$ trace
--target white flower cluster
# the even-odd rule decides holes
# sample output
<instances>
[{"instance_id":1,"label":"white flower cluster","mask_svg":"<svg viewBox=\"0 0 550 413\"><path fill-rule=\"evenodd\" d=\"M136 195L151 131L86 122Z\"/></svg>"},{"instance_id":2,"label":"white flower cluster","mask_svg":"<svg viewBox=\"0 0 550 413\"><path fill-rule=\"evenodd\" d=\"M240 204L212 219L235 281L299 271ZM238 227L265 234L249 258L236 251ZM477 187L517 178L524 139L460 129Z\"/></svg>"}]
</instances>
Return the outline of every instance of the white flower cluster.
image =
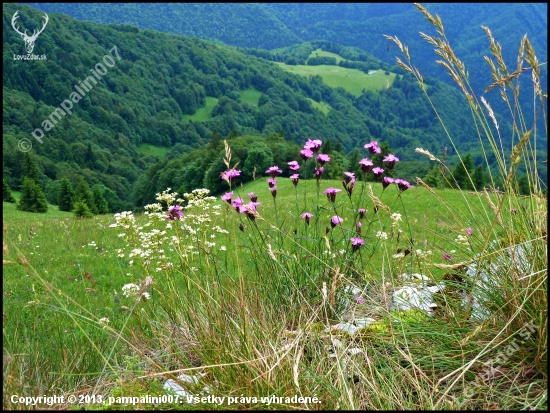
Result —
<instances>
[{"instance_id":1,"label":"white flower cluster","mask_svg":"<svg viewBox=\"0 0 550 413\"><path fill-rule=\"evenodd\" d=\"M378 231L375 236L379 239L382 240L387 240L388 238L388 237L387 233L380 231Z\"/></svg>"},{"instance_id":2,"label":"white flower cluster","mask_svg":"<svg viewBox=\"0 0 550 413\"><path fill-rule=\"evenodd\" d=\"M133 226L135 225L135 217L134 217L132 212L130 211L124 211L120 213L116 213L114 216L116 220L116 223L110 225L109 227L121 227L125 229L129 229Z\"/></svg>"},{"instance_id":3,"label":"white flower cluster","mask_svg":"<svg viewBox=\"0 0 550 413\"><path fill-rule=\"evenodd\" d=\"M469 244L468 239L466 236L462 235L459 234L455 240L455 242L456 242L461 245L468 246Z\"/></svg>"},{"instance_id":4,"label":"white flower cluster","mask_svg":"<svg viewBox=\"0 0 550 413\"><path fill-rule=\"evenodd\" d=\"M391 218L393 222L392 221L392 226L394 226L399 225L399 221L402 221L402 217L401 214L397 213L393 213L390 217Z\"/></svg>"},{"instance_id":5,"label":"white flower cluster","mask_svg":"<svg viewBox=\"0 0 550 413\"><path fill-rule=\"evenodd\" d=\"M423 260L427 260L429 257L433 255L433 251L429 250L423 251L421 249L418 249L414 250L414 252L419 259Z\"/></svg>"},{"instance_id":6,"label":"white flower cluster","mask_svg":"<svg viewBox=\"0 0 550 413\"><path fill-rule=\"evenodd\" d=\"M110 226L124 228L126 234L120 234L128 243L129 251L128 258L132 259L131 264L137 257L143 266L153 265L156 272L173 269L173 265L167 255L167 251L174 251L190 265L199 254L201 248L215 250L217 234L228 234L228 232L216 224L214 216L219 215L220 205L212 205L217 201L215 197L208 196L210 190L204 189L198 189L183 195L185 199L176 199L176 193L170 193L170 188L157 195L158 203L148 204L145 208L148 222L142 226L137 226L134 217L131 212L116 214L117 223ZM175 201L181 204L187 201L187 205L181 207L182 215L176 219L169 220L168 211L163 210L164 203L169 209ZM118 256L122 258L125 256L123 249L118 249ZM150 231L143 231L144 227L152 227ZM223 246L218 250L225 251L227 247Z\"/></svg>"},{"instance_id":7,"label":"white flower cluster","mask_svg":"<svg viewBox=\"0 0 550 413\"><path fill-rule=\"evenodd\" d=\"M140 297L142 296L148 299L150 298L150 294L148 292L144 292L140 294L141 288L137 285L133 283L125 284L122 288L122 292L124 296L128 298L133 297Z\"/></svg>"},{"instance_id":8,"label":"white flower cluster","mask_svg":"<svg viewBox=\"0 0 550 413\"><path fill-rule=\"evenodd\" d=\"M171 191L171 188L167 188L166 190L161 193L157 193L155 198L159 201L164 202L169 206L171 206L176 200L176 198L177 192L172 193L168 193Z\"/></svg>"}]
</instances>

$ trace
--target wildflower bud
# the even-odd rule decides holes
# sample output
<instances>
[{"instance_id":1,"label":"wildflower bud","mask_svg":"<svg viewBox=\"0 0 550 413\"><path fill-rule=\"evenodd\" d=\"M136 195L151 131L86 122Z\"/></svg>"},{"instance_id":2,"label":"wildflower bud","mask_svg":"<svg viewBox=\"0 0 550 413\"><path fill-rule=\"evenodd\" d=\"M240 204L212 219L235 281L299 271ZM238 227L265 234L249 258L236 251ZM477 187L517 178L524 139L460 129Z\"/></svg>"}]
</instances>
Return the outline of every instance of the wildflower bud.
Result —
<instances>
[{"instance_id":1,"label":"wildflower bud","mask_svg":"<svg viewBox=\"0 0 550 413\"><path fill-rule=\"evenodd\" d=\"M242 231L240 232L244 232L245 228L243 224L241 223L239 226L239 229Z\"/></svg>"},{"instance_id":2,"label":"wildflower bud","mask_svg":"<svg viewBox=\"0 0 550 413\"><path fill-rule=\"evenodd\" d=\"M330 231L330 229L327 225L326 229L326 233L327 235Z\"/></svg>"},{"instance_id":3,"label":"wildflower bud","mask_svg":"<svg viewBox=\"0 0 550 413\"><path fill-rule=\"evenodd\" d=\"M365 213L368 211L365 209L361 208L358 210L359 214L359 219L363 220Z\"/></svg>"},{"instance_id":4,"label":"wildflower bud","mask_svg":"<svg viewBox=\"0 0 550 413\"><path fill-rule=\"evenodd\" d=\"M357 228L357 234L360 235L361 235L361 229L362 225L361 222L357 222L356 226Z\"/></svg>"},{"instance_id":5,"label":"wildflower bud","mask_svg":"<svg viewBox=\"0 0 550 413\"><path fill-rule=\"evenodd\" d=\"M379 208L378 204L377 206L376 204L374 207L374 213L376 214Z\"/></svg>"}]
</instances>

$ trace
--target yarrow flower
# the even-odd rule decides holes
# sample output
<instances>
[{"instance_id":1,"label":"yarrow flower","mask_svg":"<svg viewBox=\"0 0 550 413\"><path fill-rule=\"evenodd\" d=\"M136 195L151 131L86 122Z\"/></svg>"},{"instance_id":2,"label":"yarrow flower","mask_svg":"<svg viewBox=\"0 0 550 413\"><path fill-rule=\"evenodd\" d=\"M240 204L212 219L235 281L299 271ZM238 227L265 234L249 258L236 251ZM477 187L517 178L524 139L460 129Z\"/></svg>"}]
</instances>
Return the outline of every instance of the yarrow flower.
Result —
<instances>
[{"instance_id":1,"label":"yarrow flower","mask_svg":"<svg viewBox=\"0 0 550 413\"><path fill-rule=\"evenodd\" d=\"M320 149L322 145L322 141L317 139L314 140L308 139L304 146L304 149L308 149L312 151L313 153L317 153L319 149Z\"/></svg>"},{"instance_id":2,"label":"yarrow flower","mask_svg":"<svg viewBox=\"0 0 550 413\"><path fill-rule=\"evenodd\" d=\"M301 214L301 218L305 219L307 225L309 225L310 220L313 215L311 213L305 212L306 213Z\"/></svg>"},{"instance_id":3,"label":"yarrow flower","mask_svg":"<svg viewBox=\"0 0 550 413\"><path fill-rule=\"evenodd\" d=\"M384 177L382 181L383 190L384 189L385 189L391 184L395 182L394 178L388 177Z\"/></svg>"},{"instance_id":4,"label":"yarrow flower","mask_svg":"<svg viewBox=\"0 0 550 413\"><path fill-rule=\"evenodd\" d=\"M181 212L181 208L179 205L175 205L168 208L169 215L166 216L166 220L178 220L183 216L183 212Z\"/></svg>"},{"instance_id":5,"label":"yarrow flower","mask_svg":"<svg viewBox=\"0 0 550 413\"><path fill-rule=\"evenodd\" d=\"M326 154L319 154L317 157L317 159L321 165L323 165L328 162L330 161L330 157Z\"/></svg>"},{"instance_id":6,"label":"yarrow flower","mask_svg":"<svg viewBox=\"0 0 550 413\"><path fill-rule=\"evenodd\" d=\"M393 170L395 163L399 161L399 158L398 158L392 154L389 154L383 158L383 162L386 163L387 163L388 168L391 170Z\"/></svg>"},{"instance_id":7,"label":"yarrow flower","mask_svg":"<svg viewBox=\"0 0 550 413\"><path fill-rule=\"evenodd\" d=\"M303 160L306 161L314 156L314 153L308 148L307 148L300 151L300 154Z\"/></svg>"},{"instance_id":8,"label":"yarrow flower","mask_svg":"<svg viewBox=\"0 0 550 413\"><path fill-rule=\"evenodd\" d=\"M344 221L341 217L337 216L333 216L331 219L331 227L333 228Z\"/></svg>"},{"instance_id":9,"label":"yarrow flower","mask_svg":"<svg viewBox=\"0 0 550 413\"><path fill-rule=\"evenodd\" d=\"M364 240L358 237L353 237L351 238L350 238L352 246L352 251L354 252L356 251L365 243Z\"/></svg>"},{"instance_id":10,"label":"yarrow flower","mask_svg":"<svg viewBox=\"0 0 550 413\"><path fill-rule=\"evenodd\" d=\"M373 168L372 171L375 177L375 178L379 178L384 172L384 169L383 169L379 167L375 167L377 168Z\"/></svg>"},{"instance_id":11,"label":"yarrow flower","mask_svg":"<svg viewBox=\"0 0 550 413\"><path fill-rule=\"evenodd\" d=\"M377 154L381 153L381 149L378 146L378 145L377 141L373 141L369 143L364 145L364 148L368 149L371 154Z\"/></svg>"},{"instance_id":12,"label":"yarrow flower","mask_svg":"<svg viewBox=\"0 0 550 413\"><path fill-rule=\"evenodd\" d=\"M221 198L222 201L226 201L227 203L231 204L232 200L232 195L233 197L234 192L227 192L229 193L225 193Z\"/></svg>"},{"instance_id":13,"label":"yarrow flower","mask_svg":"<svg viewBox=\"0 0 550 413\"><path fill-rule=\"evenodd\" d=\"M372 161L367 158L363 158L359 163L359 164L361 167L361 169L364 174L368 173L372 169L374 165Z\"/></svg>"},{"instance_id":14,"label":"yarrow flower","mask_svg":"<svg viewBox=\"0 0 550 413\"><path fill-rule=\"evenodd\" d=\"M288 162L289 168L294 171L298 170L300 167L298 162L296 161L290 161L292 162Z\"/></svg>"},{"instance_id":15,"label":"yarrow flower","mask_svg":"<svg viewBox=\"0 0 550 413\"><path fill-rule=\"evenodd\" d=\"M295 187L297 186L299 179L299 174L294 174L290 176L290 178L292 181Z\"/></svg>"},{"instance_id":16,"label":"yarrow flower","mask_svg":"<svg viewBox=\"0 0 550 413\"><path fill-rule=\"evenodd\" d=\"M278 174L282 173L282 169L281 171L278 166L273 166L269 168L268 169L265 173L270 175L273 178L275 178L277 175Z\"/></svg>"},{"instance_id":17,"label":"yarrow flower","mask_svg":"<svg viewBox=\"0 0 550 413\"><path fill-rule=\"evenodd\" d=\"M333 203L335 202L336 194L342 190L334 188L332 187L330 187L323 192L323 193L327 195L327 199L331 202Z\"/></svg>"}]
</instances>

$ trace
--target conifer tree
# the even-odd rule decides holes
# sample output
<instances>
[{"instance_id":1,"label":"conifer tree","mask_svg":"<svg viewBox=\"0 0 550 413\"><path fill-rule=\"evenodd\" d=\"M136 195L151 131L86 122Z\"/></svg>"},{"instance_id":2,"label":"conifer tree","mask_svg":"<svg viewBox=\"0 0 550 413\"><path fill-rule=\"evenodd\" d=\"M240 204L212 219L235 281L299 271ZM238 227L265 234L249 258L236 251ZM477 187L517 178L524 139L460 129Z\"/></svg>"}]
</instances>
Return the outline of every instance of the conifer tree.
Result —
<instances>
[{"instance_id":1,"label":"conifer tree","mask_svg":"<svg viewBox=\"0 0 550 413\"><path fill-rule=\"evenodd\" d=\"M459 162L453 170L452 173L453 177L456 182L450 181L454 185L458 185L459 189L469 190L473 190L472 184L467 174L472 174L474 165L473 160L469 152L462 160L462 162Z\"/></svg>"},{"instance_id":2,"label":"conifer tree","mask_svg":"<svg viewBox=\"0 0 550 413\"><path fill-rule=\"evenodd\" d=\"M3 179L3 202L15 203L16 201L11 192L11 189L9 185L6 181L7 180Z\"/></svg>"},{"instance_id":3,"label":"conifer tree","mask_svg":"<svg viewBox=\"0 0 550 413\"><path fill-rule=\"evenodd\" d=\"M90 209L84 201L80 200L78 200L75 204L75 206L74 213L77 218L89 218L93 216L93 214Z\"/></svg>"},{"instance_id":4,"label":"conifer tree","mask_svg":"<svg viewBox=\"0 0 550 413\"><path fill-rule=\"evenodd\" d=\"M26 177L33 180L41 187L41 181L39 173L36 164L30 155L29 152L25 152L23 164L21 172L21 178Z\"/></svg>"},{"instance_id":5,"label":"conifer tree","mask_svg":"<svg viewBox=\"0 0 550 413\"><path fill-rule=\"evenodd\" d=\"M29 212L34 212L43 213L47 212L48 204L44 193L40 187L33 179L26 177L23 178L23 183L21 187L21 196L19 202L16 207L19 210Z\"/></svg>"},{"instance_id":6,"label":"conifer tree","mask_svg":"<svg viewBox=\"0 0 550 413\"><path fill-rule=\"evenodd\" d=\"M427 174L423 179L426 184L433 188L436 188L440 186L441 182L441 173L439 168L436 164Z\"/></svg>"},{"instance_id":7,"label":"conifer tree","mask_svg":"<svg viewBox=\"0 0 550 413\"><path fill-rule=\"evenodd\" d=\"M72 211L75 200L76 195L71 183L67 178L62 178L61 185L59 189L58 198L58 206L60 211Z\"/></svg>"},{"instance_id":8,"label":"conifer tree","mask_svg":"<svg viewBox=\"0 0 550 413\"><path fill-rule=\"evenodd\" d=\"M474 189L478 191L483 190L483 189L485 185L485 174L482 165L478 165L475 169L472 176L472 180L474 185Z\"/></svg>"},{"instance_id":9,"label":"conifer tree","mask_svg":"<svg viewBox=\"0 0 550 413\"><path fill-rule=\"evenodd\" d=\"M92 194L93 202L94 206L97 211L97 214L106 214L110 211L109 210L108 204L101 191L98 185L95 185L92 189Z\"/></svg>"},{"instance_id":10,"label":"conifer tree","mask_svg":"<svg viewBox=\"0 0 550 413\"><path fill-rule=\"evenodd\" d=\"M76 194L75 200L79 201L84 202L89 209L94 213L98 212L94 211L95 207L92 195L88 185L82 177L80 177L79 182L75 190Z\"/></svg>"}]
</instances>

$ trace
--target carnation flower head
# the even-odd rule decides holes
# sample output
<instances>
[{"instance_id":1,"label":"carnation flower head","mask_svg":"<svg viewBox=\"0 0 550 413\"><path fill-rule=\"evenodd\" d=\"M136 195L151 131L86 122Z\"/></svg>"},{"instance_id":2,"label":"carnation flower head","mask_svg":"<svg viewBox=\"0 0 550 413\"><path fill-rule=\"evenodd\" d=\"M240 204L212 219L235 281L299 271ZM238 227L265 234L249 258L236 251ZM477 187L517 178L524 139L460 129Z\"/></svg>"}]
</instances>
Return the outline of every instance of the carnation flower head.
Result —
<instances>
[{"instance_id":1,"label":"carnation flower head","mask_svg":"<svg viewBox=\"0 0 550 413\"><path fill-rule=\"evenodd\" d=\"M330 161L330 159L329 155L325 154L319 154L317 157L317 159L321 165L323 165L328 162Z\"/></svg>"},{"instance_id":2,"label":"carnation flower head","mask_svg":"<svg viewBox=\"0 0 550 413\"><path fill-rule=\"evenodd\" d=\"M293 160L295 161L288 162L289 168L294 171L298 170L300 167L297 161Z\"/></svg>"},{"instance_id":3,"label":"carnation flower head","mask_svg":"<svg viewBox=\"0 0 550 413\"><path fill-rule=\"evenodd\" d=\"M233 197L234 192L227 192L229 193L225 193L221 198L222 201L226 201L227 203L231 204L232 200L232 195Z\"/></svg>"},{"instance_id":4,"label":"carnation flower head","mask_svg":"<svg viewBox=\"0 0 550 413\"><path fill-rule=\"evenodd\" d=\"M314 156L314 154L311 149L307 148L300 151L300 154L303 160L306 161Z\"/></svg>"},{"instance_id":5,"label":"carnation flower head","mask_svg":"<svg viewBox=\"0 0 550 413\"><path fill-rule=\"evenodd\" d=\"M338 189L337 189L333 187L330 187L323 192L323 193L327 195L327 199L331 202L333 203L335 202L336 194L342 190Z\"/></svg>"},{"instance_id":6,"label":"carnation flower head","mask_svg":"<svg viewBox=\"0 0 550 413\"><path fill-rule=\"evenodd\" d=\"M282 170L277 166L273 166L269 168L268 169L265 173L270 175L273 179L274 178L279 174L282 173Z\"/></svg>"},{"instance_id":7,"label":"carnation flower head","mask_svg":"<svg viewBox=\"0 0 550 413\"><path fill-rule=\"evenodd\" d=\"M337 216L333 216L331 219L331 227L333 228L344 221L341 217Z\"/></svg>"},{"instance_id":8,"label":"carnation flower head","mask_svg":"<svg viewBox=\"0 0 550 413\"><path fill-rule=\"evenodd\" d=\"M395 163L399 161L399 158L398 158L392 154L389 154L383 158L383 162L386 163L387 163L388 168L391 170L393 170Z\"/></svg>"},{"instance_id":9,"label":"carnation flower head","mask_svg":"<svg viewBox=\"0 0 550 413\"><path fill-rule=\"evenodd\" d=\"M379 167L375 167L377 168L373 168L372 171L375 177L375 178L379 178L384 172L384 169Z\"/></svg>"},{"instance_id":10,"label":"carnation flower head","mask_svg":"<svg viewBox=\"0 0 550 413\"><path fill-rule=\"evenodd\" d=\"M372 169L374 165L372 161L369 159L367 158L365 158L358 162L361 167L361 169L364 174L368 173Z\"/></svg>"},{"instance_id":11,"label":"carnation flower head","mask_svg":"<svg viewBox=\"0 0 550 413\"><path fill-rule=\"evenodd\" d=\"M364 145L364 149L365 147L372 155L381 153L381 149L378 146L378 145L377 141L373 141L369 143Z\"/></svg>"},{"instance_id":12,"label":"carnation flower head","mask_svg":"<svg viewBox=\"0 0 550 413\"><path fill-rule=\"evenodd\" d=\"M359 208L361 209L358 209L359 217L361 219L363 219L365 214L367 211L367 210L363 208Z\"/></svg>"},{"instance_id":13,"label":"carnation flower head","mask_svg":"<svg viewBox=\"0 0 550 413\"><path fill-rule=\"evenodd\" d=\"M273 197L274 198L276 198L277 192L277 187L275 186L273 186L268 189L270 190Z\"/></svg>"},{"instance_id":14,"label":"carnation flower head","mask_svg":"<svg viewBox=\"0 0 550 413\"><path fill-rule=\"evenodd\" d=\"M222 172L221 177L221 178L229 183L233 182L234 181L236 177L240 176L241 172L240 170L232 169Z\"/></svg>"},{"instance_id":15,"label":"carnation flower head","mask_svg":"<svg viewBox=\"0 0 550 413\"><path fill-rule=\"evenodd\" d=\"M256 202L258 197L252 192L248 194L249 197L251 201L255 203Z\"/></svg>"},{"instance_id":16,"label":"carnation flower head","mask_svg":"<svg viewBox=\"0 0 550 413\"><path fill-rule=\"evenodd\" d=\"M394 178L388 177L384 177L382 181L383 190L384 189L385 189L391 184L395 182Z\"/></svg>"},{"instance_id":17,"label":"carnation flower head","mask_svg":"<svg viewBox=\"0 0 550 413\"><path fill-rule=\"evenodd\" d=\"M269 188L271 188L275 186L276 184L276 180L273 178L268 178L268 180L267 180Z\"/></svg>"},{"instance_id":18,"label":"carnation flower head","mask_svg":"<svg viewBox=\"0 0 550 413\"><path fill-rule=\"evenodd\" d=\"M178 220L183 216L183 212L181 212L181 208L179 205L175 205L168 208L169 215L166 216L166 220Z\"/></svg>"},{"instance_id":19,"label":"carnation flower head","mask_svg":"<svg viewBox=\"0 0 550 413\"><path fill-rule=\"evenodd\" d=\"M290 176L290 178L292 181L295 187L297 186L299 179L299 174L294 174Z\"/></svg>"},{"instance_id":20,"label":"carnation flower head","mask_svg":"<svg viewBox=\"0 0 550 413\"><path fill-rule=\"evenodd\" d=\"M313 153L317 153L321 147L322 145L322 141L317 139L311 140L312 139L308 139L304 146L304 149L310 149Z\"/></svg>"},{"instance_id":21,"label":"carnation flower head","mask_svg":"<svg viewBox=\"0 0 550 413\"><path fill-rule=\"evenodd\" d=\"M358 237L352 237L350 239L352 246L352 251L354 252L356 251L365 243L363 239Z\"/></svg>"},{"instance_id":22,"label":"carnation flower head","mask_svg":"<svg viewBox=\"0 0 550 413\"><path fill-rule=\"evenodd\" d=\"M315 178L318 180L322 178L324 171L324 167L320 166L322 167L316 168L315 169Z\"/></svg>"},{"instance_id":23,"label":"carnation flower head","mask_svg":"<svg viewBox=\"0 0 550 413\"><path fill-rule=\"evenodd\" d=\"M306 212L302 214L301 213L301 218L305 219L307 225L309 225L310 220L313 215L311 214L312 213Z\"/></svg>"},{"instance_id":24,"label":"carnation flower head","mask_svg":"<svg viewBox=\"0 0 550 413\"><path fill-rule=\"evenodd\" d=\"M395 182L397 185L400 191L402 191L402 192L408 189L413 187L408 181L401 179L396 179Z\"/></svg>"}]
</instances>

